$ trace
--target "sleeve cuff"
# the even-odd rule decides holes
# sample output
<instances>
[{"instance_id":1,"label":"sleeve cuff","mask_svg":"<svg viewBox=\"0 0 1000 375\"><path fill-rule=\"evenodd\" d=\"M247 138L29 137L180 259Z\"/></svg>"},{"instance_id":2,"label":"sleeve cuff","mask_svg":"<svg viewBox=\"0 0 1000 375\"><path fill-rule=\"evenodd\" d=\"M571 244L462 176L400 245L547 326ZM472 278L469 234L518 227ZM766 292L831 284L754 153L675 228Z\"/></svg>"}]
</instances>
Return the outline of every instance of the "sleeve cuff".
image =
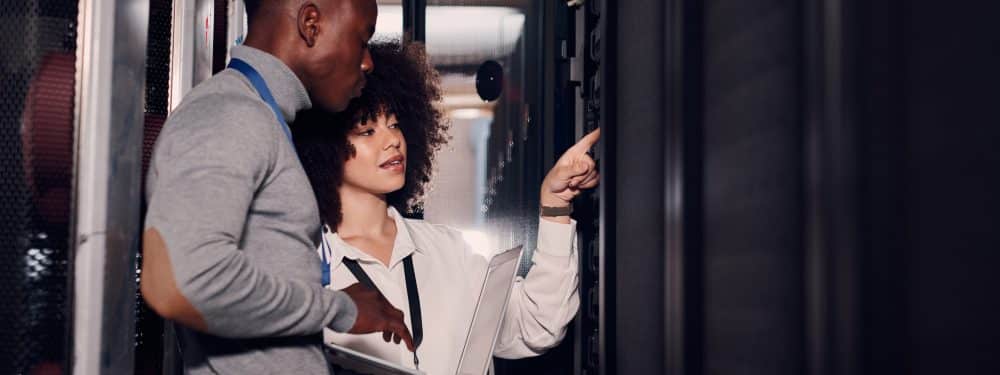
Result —
<instances>
[{"instance_id":1,"label":"sleeve cuff","mask_svg":"<svg viewBox=\"0 0 1000 375\"><path fill-rule=\"evenodd\" d=\"M577 222L571 218L569 224L561 224L546 220L540 217L537 241L537 251L548 255L559 256L569 256L573 254Z\"/></svg>"},{"instance_id":2,"label":"sleeve cuff","mask_svg":"<svg viewBox=\"0 0 1000 375\"><path fill-rule=\"evenodd\" d=\"M334 331L344 333L348 332L355 324L358 314L358 310L356 305L349 295L342 291L336 290L332 290L334 296L332 309L336 311L333 320L326 326Z\"/></svg>"}]
</instances>

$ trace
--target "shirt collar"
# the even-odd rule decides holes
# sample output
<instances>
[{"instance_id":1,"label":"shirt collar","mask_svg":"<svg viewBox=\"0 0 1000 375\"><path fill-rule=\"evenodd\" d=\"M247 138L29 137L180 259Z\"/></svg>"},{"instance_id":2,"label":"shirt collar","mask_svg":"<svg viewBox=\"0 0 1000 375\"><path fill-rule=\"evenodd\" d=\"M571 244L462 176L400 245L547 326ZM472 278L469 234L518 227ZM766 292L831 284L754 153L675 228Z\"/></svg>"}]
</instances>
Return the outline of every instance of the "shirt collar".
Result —
<instances>
[{"instance_id":1,"label":"shirt collar","mask_svg":"<svg viewBox=\"0 0 1000 375\"><path fill-rule=\"evenodd\" d=\"M410 230L405 218L394 208L390 206L388 209L388 215L395 221L397 232L393 247L393 251L388 268L393 268L402 261L405 257L417 252L423 252L416 245L411 235ZM334 267L338 267L342 262L343 258L353 259L359 261L365 261L378 263L377 259L349 244L340 237L338 233L332 231L332 228L324 227L325 246L330 246L330 264Z\"/></svg>"},{"instance_id":2,"label":"shirt collar","mask_svg":"<svg viewBox=\"0 0 1000 375\"><path fill-rule=\"evenodd\" d=\"M243 60L259 72L266 83L281 110L284 117L289 124L293 123L297 112L311 108L312 104L307 91L299 79L284 62L267 52L245 45L233 46L230 53L232 58Z\"/></svg>"}]
</instances>

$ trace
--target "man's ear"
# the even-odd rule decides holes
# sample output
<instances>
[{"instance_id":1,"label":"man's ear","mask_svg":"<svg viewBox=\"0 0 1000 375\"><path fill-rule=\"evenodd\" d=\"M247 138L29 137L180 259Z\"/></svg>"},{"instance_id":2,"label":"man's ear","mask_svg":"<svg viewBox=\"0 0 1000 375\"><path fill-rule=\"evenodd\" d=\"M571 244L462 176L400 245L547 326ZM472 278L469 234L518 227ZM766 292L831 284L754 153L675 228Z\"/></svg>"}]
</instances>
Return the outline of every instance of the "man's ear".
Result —
<instances>
[{"instance_id":1,"label":"man's ear","mask_svg":"<svg viewBox=\"0 0 1000 375\"><path fill-rule=\"evenodd\" d=\"M320 32L320 20L322 16L320 11L316 4L312 2L307 2L301 6L297 14L296 23L300 37L306 42L307 46L311 47L315 46L317 38Z\"/></svg>"}]
</instances>

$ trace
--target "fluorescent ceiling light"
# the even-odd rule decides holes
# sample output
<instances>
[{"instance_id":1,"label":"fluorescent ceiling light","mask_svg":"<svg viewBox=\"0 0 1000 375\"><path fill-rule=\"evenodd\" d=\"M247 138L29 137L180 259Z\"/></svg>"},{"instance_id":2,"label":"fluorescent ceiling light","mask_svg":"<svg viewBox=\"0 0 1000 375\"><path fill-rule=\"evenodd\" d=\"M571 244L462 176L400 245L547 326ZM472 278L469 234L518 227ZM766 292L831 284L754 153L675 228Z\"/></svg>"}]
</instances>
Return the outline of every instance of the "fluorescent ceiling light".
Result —
<instances>
[{"instance_id":1,"label":"fluorescent ceiling light","mask_svg":"<svg viewBox=\"0 0 1000 375\"><path fill-rule=\"evenodd\" d=\"M459 108L450 111L448 116L454 119L462 119L471 120L483 118L492 118L493 116L492 112L490 111L478 108Z\"/></svg>"},{"instance_id":2,"label":"fluorescent ceiling light","mask_svg":"<svg viewBox=\"0 0 1000 375\"><path fill-rule=\"evenodd\" d=\"M469 64L476 65L488 59L496 59L511 55L523 32L525 20L525 16L519 9L506 7L472 6L428 6L426 13L426 40L428 53L436 64L454 65ZM402 7L397 5L380 5L376 31L374 39L400 38L402 34L402 24L403 14Z\"/></svg>"}]
</instances>

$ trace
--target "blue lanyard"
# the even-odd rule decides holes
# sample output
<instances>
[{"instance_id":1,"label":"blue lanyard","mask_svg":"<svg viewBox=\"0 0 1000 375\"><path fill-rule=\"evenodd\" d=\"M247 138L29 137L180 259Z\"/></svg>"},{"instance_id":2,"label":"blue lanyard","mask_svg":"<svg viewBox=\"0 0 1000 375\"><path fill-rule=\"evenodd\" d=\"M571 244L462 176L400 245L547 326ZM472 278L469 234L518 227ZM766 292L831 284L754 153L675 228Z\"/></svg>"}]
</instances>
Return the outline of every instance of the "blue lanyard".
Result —
<instances>
[{"instance_id":1,"label":"blue lanyard","mask_svg":"<svg viewBox=\"0 0 1000 375\"><path fill-rule=\"evenodd\" d=\"M292 142L292 135L287 123L280 109L262 76L254 68L244 61L239 59L233 58L228 65L229 68L233 68L241 73L249 80L263 100L270 106L283 130L290 142ZM323 265L322 270L322 285L326 287L330 282L328 254L328 245L324 237L324 244L321 256Z\"/></svg>"},{"instance_id":2,"label":"blue lanyard","mask_svg":"<svg viewBox=\"0 0 1000 375\"><path fill-rule=\"evenodd\" d=\"M324 225L324 229L321 234L322 238L320 253L320 256L322 264L322 285L327 287L330 283L330 262L329 258L332 253L332 248L331 248L327 238L327 234Z\"/></svg>"},{"instance_id":3,"label":"blue lanyard","mask_svg":"<svg viewBox=\"0 0 1000 375\"><path fill-rule=\"evenodd\" d=\"M244 61L239 59L233 58L228 65L229 68L233 68L241 73L249 80L263 100L269 105L277 118L282 128L291 143L292 135L287 123L285 120L281 110L271 93L264 79L254 68Z\"/></svg>"}]
</instances>

